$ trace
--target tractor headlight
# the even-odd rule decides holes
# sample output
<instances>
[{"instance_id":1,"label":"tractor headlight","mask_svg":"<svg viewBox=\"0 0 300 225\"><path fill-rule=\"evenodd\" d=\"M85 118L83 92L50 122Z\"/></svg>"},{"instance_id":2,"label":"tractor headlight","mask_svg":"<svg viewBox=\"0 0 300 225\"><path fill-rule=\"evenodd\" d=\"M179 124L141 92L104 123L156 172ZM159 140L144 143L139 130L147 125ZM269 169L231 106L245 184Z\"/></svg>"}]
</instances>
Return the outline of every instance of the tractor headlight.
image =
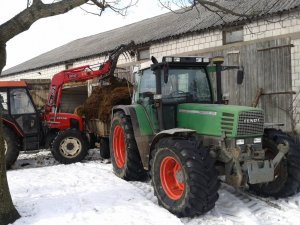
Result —
<instances>
[{"instance_id":1,"label":"tractor headlight","mask_svg":"<svg viewBox=\"0 0 300 225\"><path fill-rule=\"evenodd\" d=\"M244 145L245 141L244 139L237 139L236 141L236 145Z\"/></svg>"},{"instance_id":2,"label":"tractor headlight","mask_svg":"<svg viewBox=\"0 0 300 225\"><path fill-rule=\"evenodd\" d=\"M254 138L253 143L258 144L256 143L261 143L262 141L261 137L257 138Z\"/></svg>"},{"instance_id":3,"label":"tractor headlight","mask_svg":"<svg viewBox=\"0 0 300 225\"><path fill-rule=\"evenodd\" d=\"M209 58L203 58L203 62L208 63L209 63Z\"/></svg>"},{"instance_id":4,"label":"tractor headlight","mask_svg":"<svg viewBox=\"0 0 300 225\"><path fill-rule=\"evenodd\" d=\"M202 62L203 60L203 58L196 58L196 62Z\"/></svg>"},{"instance_id":5,"label":"tractor headlight","mask_svg":"<svg viewBox=\"0 0 300 225\"><path fill-rule=\"evenodd\" d=\"M171 57L165 57L165 62L172 62L173 60L173 58Z\"/></svg>"}]
</instances>

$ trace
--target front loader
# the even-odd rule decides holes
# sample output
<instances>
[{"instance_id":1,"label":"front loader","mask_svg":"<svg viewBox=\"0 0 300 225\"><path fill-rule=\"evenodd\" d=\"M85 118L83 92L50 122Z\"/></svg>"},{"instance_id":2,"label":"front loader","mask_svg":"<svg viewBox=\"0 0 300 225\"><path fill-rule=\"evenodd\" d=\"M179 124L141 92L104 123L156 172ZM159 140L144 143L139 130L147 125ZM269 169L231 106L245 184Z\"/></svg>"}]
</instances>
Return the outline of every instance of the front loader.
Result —
<instances>
[{"instance_id":1,"label":"front loader","mask_svg":"<svg viewBox=\"0 0 300 225\"><path fill-rule=\"evenodd\" d=\"M62 71L54 75L51 80L47 102L42 110L38 110L33 101L25 81L0 81L0 106L2 110L2 120L4 127L4 137L6 161L7 169L16 161L20 151L26 151L37 150L43 148L50 148L55 159L60 162L66 164L81 161L87 154L92 133L85 129L82 116L72 113L66 113L61 111L61 101L63 85L75 82L82 82L96 78L101 79L107 79L113 76L119 56L134 46L134 41L126 45L120 45L110 53L108 58L103 64L95 65L86 65Z\"/></svg>"},{"instance_id":2,"label":"front loader","mask_svg":"<svg viewBox=\"0 0 300 225\"><path fill-rule=\"evenodd\" d=\"M238 188L248 187L252 191L259 195L265 196L286 197L298 192L300 185L300 150L292 138L280 131L272 129L264 129L264 113L261 109L243 106L223 105L221 84L222 58L214 59L216 69L217 99L215 99L213 85L208 72L209 59L202 57L163 57L161 62L152 57L152 63L140 68L135 74L136 80L135 91L131 105L120 105L113 108L110 133L110 146L113 168L116 175L126 180L144 180L150 172L155 195L158 199L159 204L178 216L193 216L202 214L212 209L218 198L219 176L224 175L226 183ZM243 74L240 70L238 76L239 84L242 80Z\"/></svg>"}]
</instances>

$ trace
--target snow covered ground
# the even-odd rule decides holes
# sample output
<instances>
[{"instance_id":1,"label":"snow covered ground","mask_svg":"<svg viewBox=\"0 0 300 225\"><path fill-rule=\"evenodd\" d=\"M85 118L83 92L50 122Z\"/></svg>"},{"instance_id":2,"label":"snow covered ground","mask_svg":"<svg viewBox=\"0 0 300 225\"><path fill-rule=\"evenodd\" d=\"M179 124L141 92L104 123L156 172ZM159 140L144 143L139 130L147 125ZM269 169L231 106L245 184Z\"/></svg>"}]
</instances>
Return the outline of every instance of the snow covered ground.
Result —
<instances>
[{"instance_id":1,"label":"snow covered ground","mask_svg":"<svg viewBox=\"0 0 300 225\"><path fill-rule=\"evenodd\" d=\"M246 225L250 224L273 225L300 224L300 194L289 198L280 200L261 198L236 190L224 183L219 190L220 197L214 209L205 215L193 218L178 218L158 205L150 182L127 182L113 175L111 163L101 160L97 151L91 150L86 162L67 165L59 165L52 157L48 150L29 155L25 154L21 155L12 170L8 171L8 179L13 200L22 217L13 224L16 225L34 225L38 224L45 225L63 225L67 224L74 225L88 225L93 224L114 225L166 225L170 224L175 225L179 224L196 225L200 224L211 225Z\"/></svg>"}]
</instances>

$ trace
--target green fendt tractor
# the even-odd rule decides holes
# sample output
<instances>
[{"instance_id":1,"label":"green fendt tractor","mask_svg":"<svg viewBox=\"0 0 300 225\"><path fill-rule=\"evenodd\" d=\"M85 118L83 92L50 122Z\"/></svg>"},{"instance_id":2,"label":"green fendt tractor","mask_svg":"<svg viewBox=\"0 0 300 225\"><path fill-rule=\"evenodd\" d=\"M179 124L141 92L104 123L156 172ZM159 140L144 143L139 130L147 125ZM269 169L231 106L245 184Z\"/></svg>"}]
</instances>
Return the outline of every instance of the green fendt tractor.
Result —
<instances>
[{"instance_id":1,"label":"green fendt tractor","mask_svg":"<svg viewBox=\"0 0 300 225\"><path fill-rule=\"evenodd\" d=\"M120 105L113 108L110 135L110 153L115 174L126 180L143 180L150 173L155 194L158 199L159 204L178 216L191 216L203 214L213 208L218 198L218 190L220 186L218 176L224 175L225 182L235 187L247 187L257 194L264 196L286 197L298 193L300 185L300 150L291 137L280 131L273 129L264 129L264 114L261 109L242 106L226 105L222 104L221 78L222 62L220 58L215 60L217 99L215 100L213 87L208 71L209 59L201 57L163 57L161 63L152 57L152 64L138 70L135 74L136 78L135 90L132 105ZM238 83L242 82L243 73L238 70Z\"/></svg>"}]
</instances>

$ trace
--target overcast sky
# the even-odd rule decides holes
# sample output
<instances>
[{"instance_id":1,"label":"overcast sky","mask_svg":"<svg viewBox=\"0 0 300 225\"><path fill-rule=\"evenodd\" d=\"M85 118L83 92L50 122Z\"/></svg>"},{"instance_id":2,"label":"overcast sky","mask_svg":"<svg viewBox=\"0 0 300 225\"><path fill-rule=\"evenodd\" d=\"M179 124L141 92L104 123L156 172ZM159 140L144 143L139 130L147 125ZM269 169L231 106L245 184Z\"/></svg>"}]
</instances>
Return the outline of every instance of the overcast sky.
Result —
<instances>
[{"instance_id":1,"label":"overcast sky","mask_svg":"<svg viewBox=\"0 0 300 225\"><path fill-rule=\"evenodd\" d=\"M43 53L79 38L88 36L99 33L129 24L167 12L167 10L161 7L156 0L139 0L138 5L133 7L129 10L128 15L124 17L117 15L113 12L105 11L101 17L88 14L78 8L71 11L65 14L39 20L32 25L29 30L18 35L7 43L7 62L4 70L19 64ZM25 8L28 0L0 0L0 24L5 22Z\"/></svg>"}]
</instances>

